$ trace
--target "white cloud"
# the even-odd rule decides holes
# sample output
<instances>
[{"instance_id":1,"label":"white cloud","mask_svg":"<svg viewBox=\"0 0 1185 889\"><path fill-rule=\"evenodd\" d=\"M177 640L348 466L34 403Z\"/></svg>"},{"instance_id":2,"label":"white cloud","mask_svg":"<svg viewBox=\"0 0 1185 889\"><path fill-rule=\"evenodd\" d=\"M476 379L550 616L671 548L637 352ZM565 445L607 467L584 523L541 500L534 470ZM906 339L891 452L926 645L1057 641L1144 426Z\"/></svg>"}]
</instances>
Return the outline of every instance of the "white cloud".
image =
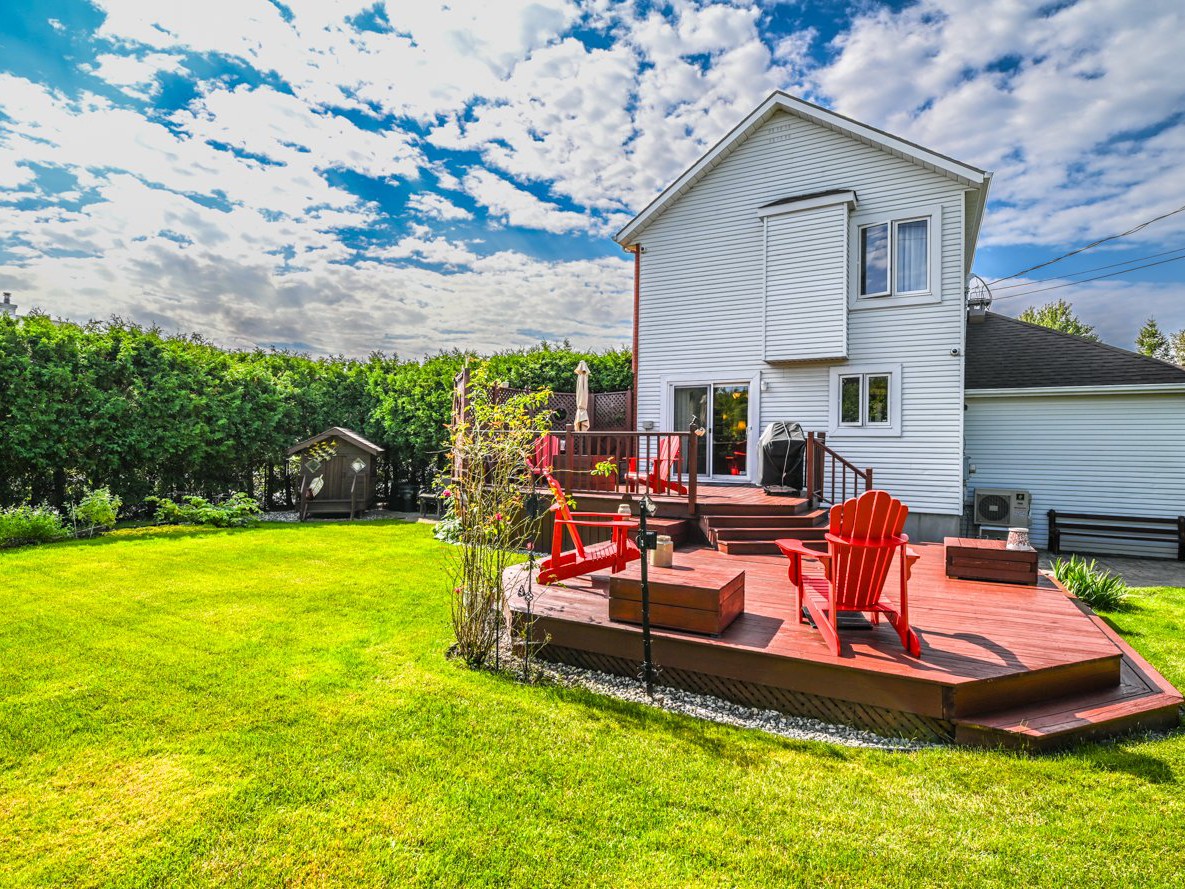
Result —
<instances>
[{"instance_id":1,"label":"white cloud","mask_svg":"<svg viewBox=\"0 0 1185 889\"><path fill-rule=\"evenodd\" d=\"M584 230L588 225L588 219L582 214L563 210L553 204L544 201L504 179L484 169L473 168L464 177L464 187L471 196L489 210L491 214L512 226L541 230L559 234Z\"/></svg>"},{"instance_id":2,"label":"white cloud","mask_svg":"<svg viewBox=\"0 0 1185 889\"><path fill-rule=\"evenodd\" d=\"M1185 7L1174 0L1108 0L1048 8L1036 4L996 3L988 9L973 0L925 0L896 13L881 8L857 18L850 31L839 39L835 61L815 75L817 86L840 111L996 172L992 197L999 203L986 218L984 244L1059 244L1080 242L1116 232L1181 203L1180 151L1185 144L1185 55L1180 53L1178 36L1185 27ZM1185 233L1185 219L1142 234L1149 240ZM1130 138L1165 125L1169 127L1153 138Z\"/></svg>"},{"instance_id":3,"label":"white cloud","mask_svg":"<svg viewBox=\"0 0 1185 889\"><path fill-rule=\"evenodd\" d=\"M149 98L159 91L158 76L163 73L169 73L181 70L181 57L175 54L150 52L139 56L130 55L102 54L97 57L94 65L88 68L94 75L112 84L122 88L131 95L143 98Z\"/></svg>"},{"instance_id":4,"label":"white cloud","mask_svg":"<svg viewBox=\"0 0 1185 889\"><path fill-rule=\"evenodd\" d=\"M468 220L473 218L473 213L455 204L442 195L432 192L418 192L409 198L407 204L408 208L424 217L446 221Z\"/></svg>"}]
</instances>

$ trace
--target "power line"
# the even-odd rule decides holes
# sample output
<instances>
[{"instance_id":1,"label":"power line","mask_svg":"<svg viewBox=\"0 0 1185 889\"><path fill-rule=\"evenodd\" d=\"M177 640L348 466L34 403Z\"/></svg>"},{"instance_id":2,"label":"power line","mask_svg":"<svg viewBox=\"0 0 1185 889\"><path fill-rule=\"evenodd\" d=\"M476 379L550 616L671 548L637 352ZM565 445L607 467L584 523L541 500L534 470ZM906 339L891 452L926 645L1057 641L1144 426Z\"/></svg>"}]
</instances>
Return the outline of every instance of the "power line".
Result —
<instances>
[{"instance_id":1,"label":"power line","mask_svg":"<svg viewBox=\"0 0 1185 889\"><path fill-rule=\"evenodd\" d=\"M1164 251L1134 258L1120 262L1088 268L1056 277L1028 281L1021 283L1003 286L995 289L1000 291L1012 289L1029 287L1046 282L1067 280L1096 271L1128 265L1142 261L1185 251L1185 247Z\"/></svg>"},{"instance_id":2,"label":"power line","mask_svg":"<svg viewBox=\"0 0 1185 889\"><path fill-rule=\"evenodd\" d=\"M1020 297L1088 282L1117 276L1141 269L1185 260L1185 256L1176 257L1142 265L1077 281L1072 281L1047 287L1034 289L1013 294L1007 294L997 299L1001 300Z\"/></svg>"},{"instance_id":3,"label":"power line","mask_svg":"<svg viewBox=\"0 0 1185 889\"><path fill-rule=\"evenodd\" d=\"M1122 238L1141 230L1156 222L1185 211L1185 205L1176 209L1152 218L1118 234L1102 238L1091 243L1049 260L1027 268L1010 275L999 278L989 282L989 286L998 282L1012 279L1028 273L1054 264L1070 257L1094 248L1104 243Z\"/></svg>"}]
</instances>

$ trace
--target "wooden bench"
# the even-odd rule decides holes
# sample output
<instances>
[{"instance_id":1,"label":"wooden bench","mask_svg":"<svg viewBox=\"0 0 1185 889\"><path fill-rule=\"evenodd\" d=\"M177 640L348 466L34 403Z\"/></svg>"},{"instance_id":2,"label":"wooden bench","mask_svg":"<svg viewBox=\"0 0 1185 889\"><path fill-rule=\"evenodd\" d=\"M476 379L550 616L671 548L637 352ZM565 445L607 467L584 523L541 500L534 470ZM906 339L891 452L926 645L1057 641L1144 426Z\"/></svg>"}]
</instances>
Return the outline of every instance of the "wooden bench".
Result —
<instances>
[{"instance_id":1,"label":"wooden bench","mask_svg":"<svg viewBox=\"0 0 1185 889\"><path fill-rule=\"evenodd\" d=\"M1060 513L1055 510L1048 510L1050 553L1057 554L1061 553L1063 536L1128 540L1144 542L1177 542L1177 559L1185 562L1185 516L1169 517L1155 517L1068 513Z\"/></svg>"}]
</instances>

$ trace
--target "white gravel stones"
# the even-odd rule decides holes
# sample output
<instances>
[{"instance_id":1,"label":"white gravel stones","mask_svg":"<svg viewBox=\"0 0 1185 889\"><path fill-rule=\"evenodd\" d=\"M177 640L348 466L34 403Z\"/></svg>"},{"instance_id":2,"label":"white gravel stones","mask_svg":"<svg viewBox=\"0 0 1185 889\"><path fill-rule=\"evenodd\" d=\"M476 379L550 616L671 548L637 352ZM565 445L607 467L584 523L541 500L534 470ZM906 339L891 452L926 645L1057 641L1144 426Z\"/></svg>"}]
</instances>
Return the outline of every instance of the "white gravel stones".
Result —
<instances>
[{"instance_id":1,"label":"white gravel stones","mask_svg":"<svg viewBox=\"0 0 1185 889\"><path fill-rule=\"evenodd\" d=\"M909 751L944 746L933 742L901 738L890 738L849 726L827 723L812 718L791 716L770 710L756 709L717 698L657 685L654 697L649 697L642 682L632 678L543 661L534 661L533 665L547 678L561 685L582 688L619 699L658 707L668 711L723 724L762 731L790 739L824 742L846 746L894 751ZM521 676L521 661L514 657L518 664Z\"/></svg>"}]
</instances>

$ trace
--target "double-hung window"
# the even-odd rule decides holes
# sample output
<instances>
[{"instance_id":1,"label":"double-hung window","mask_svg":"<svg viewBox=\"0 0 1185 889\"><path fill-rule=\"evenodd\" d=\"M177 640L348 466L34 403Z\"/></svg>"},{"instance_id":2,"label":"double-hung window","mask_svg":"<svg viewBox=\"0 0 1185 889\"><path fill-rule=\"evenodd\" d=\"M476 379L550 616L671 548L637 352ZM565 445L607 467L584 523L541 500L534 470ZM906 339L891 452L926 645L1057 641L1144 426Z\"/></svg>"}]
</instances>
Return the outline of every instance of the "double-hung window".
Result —
<instances>
[{"instance_id":1,"label":"double-hung window","mask_svg":"<svg viewBox=\"0 0 1185 889\"><path fill-rule=\"evenodd\" d=\"M925 293L930 291L930 238L931 217L926 216L879 222L860 226L858 230L859 263L858 268L858 298L868 298Z\"/></svg>"}]
</instances>

